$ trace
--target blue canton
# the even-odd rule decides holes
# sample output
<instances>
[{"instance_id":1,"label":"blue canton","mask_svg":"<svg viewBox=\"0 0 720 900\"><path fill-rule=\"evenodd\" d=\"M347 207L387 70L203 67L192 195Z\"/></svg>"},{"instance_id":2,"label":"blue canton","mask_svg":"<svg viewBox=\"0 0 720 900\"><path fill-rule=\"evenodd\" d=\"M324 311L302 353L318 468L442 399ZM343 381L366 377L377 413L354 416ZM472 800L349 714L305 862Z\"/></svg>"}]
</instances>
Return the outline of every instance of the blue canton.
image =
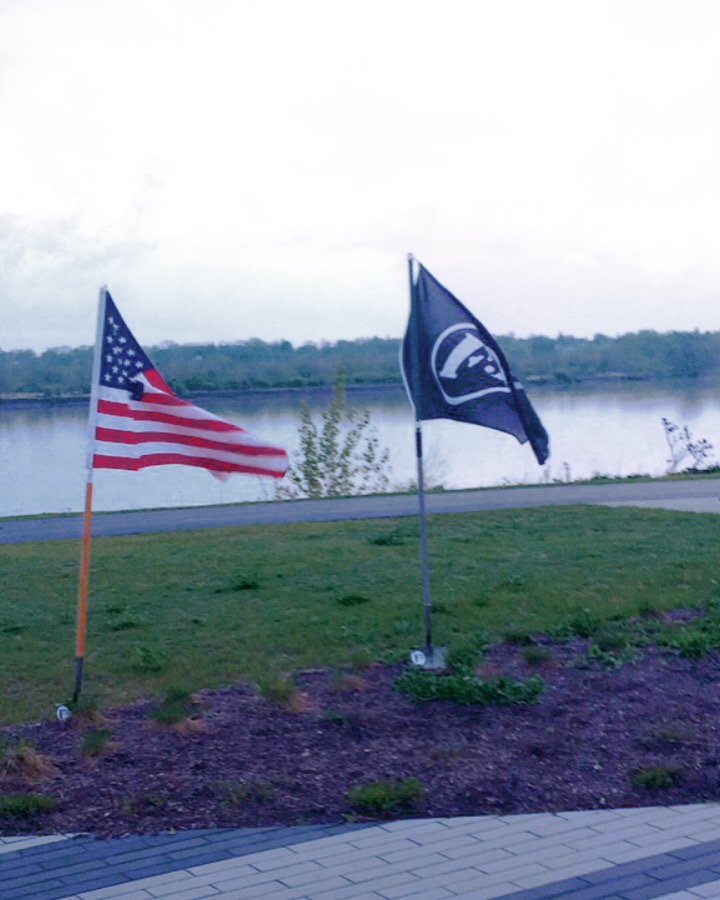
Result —
<instances>
[{"instance_id":1,"label":"blue canton","mask_svg":"<svg viewBox=\"0 0 720 900\"><path fill-rule=\"evenodd\" d=\"M136 399L142 395L142 385L134 379L145 370L153 368L152 362L142 349L126 325L108 292L106 296L105 319L103 330L99 379L102 386L127 389Z\"/></svg>"}]
</instances>

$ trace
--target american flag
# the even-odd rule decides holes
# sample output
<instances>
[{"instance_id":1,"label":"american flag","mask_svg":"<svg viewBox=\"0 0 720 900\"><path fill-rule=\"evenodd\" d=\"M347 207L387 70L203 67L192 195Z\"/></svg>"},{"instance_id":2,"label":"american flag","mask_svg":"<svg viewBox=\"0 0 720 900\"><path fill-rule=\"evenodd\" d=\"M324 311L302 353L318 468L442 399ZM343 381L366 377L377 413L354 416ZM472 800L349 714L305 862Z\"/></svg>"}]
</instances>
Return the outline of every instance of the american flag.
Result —
<instances>
[{"instance_id":1,"label":"american flag","mask_svg":"<svg viewBox=\"0 0 720 900\"><path fill-rule=\"evenodd\" d=\"M125 323L109 293L105 290L101 345L96 351L100 355L96 369L99 384L95 385L95 406L93 467L136 471L147 467L171 464L188 465L206 469L220 479L234 472L281 478L289 467L286 450L259 440L243 429L177 397L164 381Z\"/></svg>"}]
</instances>

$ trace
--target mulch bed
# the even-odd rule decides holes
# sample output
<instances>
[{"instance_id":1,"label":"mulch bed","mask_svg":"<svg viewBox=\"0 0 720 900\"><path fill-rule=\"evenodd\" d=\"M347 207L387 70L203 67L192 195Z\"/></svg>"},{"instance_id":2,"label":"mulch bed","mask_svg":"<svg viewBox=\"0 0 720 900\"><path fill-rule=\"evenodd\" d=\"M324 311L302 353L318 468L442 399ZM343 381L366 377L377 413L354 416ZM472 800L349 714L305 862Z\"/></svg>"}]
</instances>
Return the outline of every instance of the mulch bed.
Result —
<instances>
[{"instance_id":1,"label":"mulch bed","mask_svg":"<svg viewBox=\"0 0 720 900\"><path fill-rule=\"evenodd\" d=\"M555 656L549 665L529 667L517 646L504 644L489 648L483 674L522 677L541 673L547 687L534 705L474 708L441 701L416 703L392 689L401 666L374 666L351 678L324 671L305 672L296 678L302 700L296 712L273 707L246 686L203 691L201 726L185 731L158 726L148 718L149 702L108 711L106 725L49 722L0 730L0 737L28 736L55 767L53 774L33 784L6 773L0 782L0 794L35 791L56 799L56 809L28 818L0 817L1 833L86 832L103 835L228 826L291 825L338 821L358 815L345 798L351 787L385 779L418 778L424 789L423 798L393 816L448 816L519 813L689 802L720 799L720 656L714 653L694 662L649 646L619 669L608 669L595 661L583 662L588 642L545 643ZM100 727L111 730L114 747L96 759L83 758L79 749L84 731ZM667 766L678 782L667 788L638 787L632 781L636 770Z\"/></svg>"}]
</instances>

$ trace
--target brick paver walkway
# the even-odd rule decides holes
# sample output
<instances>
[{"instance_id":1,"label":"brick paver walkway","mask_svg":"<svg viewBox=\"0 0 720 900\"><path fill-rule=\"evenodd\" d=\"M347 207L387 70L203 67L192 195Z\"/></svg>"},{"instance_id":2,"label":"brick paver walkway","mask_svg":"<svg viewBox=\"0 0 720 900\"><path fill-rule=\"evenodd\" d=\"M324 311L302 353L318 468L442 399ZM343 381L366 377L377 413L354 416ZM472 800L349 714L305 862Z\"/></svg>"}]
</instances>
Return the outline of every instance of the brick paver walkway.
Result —
<instances>
[{"instance_id":1,"label":"brick paver walkway","mask_svg":"<svg viewBox=\"0 0 720 900\"><path fill-rule=\"evenodd\" d=\"M399 821L373 825L344 825L289 828L223 829L98 840L91 837L0 838L0 899L10 900L116 900L282 898L286 900L338 900L364 898L431 900L450 897L587 900L599 898L687 900L720 897L720 803L683 806L523 815Z\"/></svg>"}]
</instances>

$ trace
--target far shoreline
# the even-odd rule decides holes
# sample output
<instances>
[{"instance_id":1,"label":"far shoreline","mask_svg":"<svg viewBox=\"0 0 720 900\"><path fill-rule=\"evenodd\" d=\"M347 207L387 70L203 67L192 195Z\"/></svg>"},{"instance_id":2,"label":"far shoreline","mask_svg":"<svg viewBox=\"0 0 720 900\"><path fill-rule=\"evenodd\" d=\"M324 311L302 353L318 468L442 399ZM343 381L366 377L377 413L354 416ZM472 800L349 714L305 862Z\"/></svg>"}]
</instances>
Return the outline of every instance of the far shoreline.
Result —
<instances>
[{"instance_id":1,"label":"far shoreline","mask_svg":"<svg viewBox=\"0 0 720 900\"><path fill-rule=\"evenodd\" d=\"M630 376L620 373L614 373L571 380L536 377L524 378L524 384L531 389L543 389L566 390L636 384L656 384L666 386L670 384L710 384L719 382L718 375L703 375L695 377L670 378ZM178 392L185 400L200 401L222 398L256 397L276 395L316 396L325 393L333 393L333 384L328 384L256 387L237 389L223 389L192 392ZM45 405L77 406L89 404L90 394L47 396L39 394L0 394L0 407L29 408ZM399 380L391 382L345 384L345 390L348 394L365 392L376 393L404 391L403 381Z\"/></svg>"}]
</instances>

